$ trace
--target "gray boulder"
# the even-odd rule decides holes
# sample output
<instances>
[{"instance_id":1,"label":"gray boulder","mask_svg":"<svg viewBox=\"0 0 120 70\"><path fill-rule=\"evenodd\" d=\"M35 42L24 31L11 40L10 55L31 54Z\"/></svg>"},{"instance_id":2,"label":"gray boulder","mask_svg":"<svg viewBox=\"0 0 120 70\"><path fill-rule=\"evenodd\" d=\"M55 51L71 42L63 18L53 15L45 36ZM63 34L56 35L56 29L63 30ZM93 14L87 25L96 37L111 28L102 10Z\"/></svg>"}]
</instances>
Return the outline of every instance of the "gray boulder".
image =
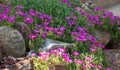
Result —
<instances>
[{"instance_id":1,"label":"gray boulder","mask_svg":"<svg viewBox=\"0 0 120 70\"><path fill-rule=\"evenodd\" d=\"M72 44L61 42L47 38L45 38L43 44L41 49L40 47L41 50L48 51L52 49L60 48L61 47L68 48L69 49L73 47L75 45Z\"/></svg>"},{"instance_id":2,"label":"gray boulder","mask_svg":"<svg viewBox=\"0 0 120 70\"><path fill-rule=\"evenodd\" d=\"M23 38L20 32L15 29L5 26L1 27L0 28L0 45L1 43L3 50L4 48L5 54L10 55L15 57L19 57L24 55L26 51L25 43Z\"/></svg>"},{"instance_id":3,"label":"gray boulder","mask_svg":"<svg viewBox=\"0 0 120 70\"><path fill-rule=\"evenodd\" d=\"M24 39L26 44L30 43L29 42L29 36L32 32L29 26L26 24L22 22L18 22L14 23L14 24L13 28L17 29L22 35Z\"/></svg>"},{"instance_id":4,"label":"gray boulder","mask_svg":"<svg viewBox=\"0 0 120 70\"><path fill-rule=\"evenodd\" d=\"M106 32L102 30L95 30L95 36L97 39L97 43L101 43L105 45L107 45L111 39L112 38L110 33Z\"/></svg>"}]
</instances>

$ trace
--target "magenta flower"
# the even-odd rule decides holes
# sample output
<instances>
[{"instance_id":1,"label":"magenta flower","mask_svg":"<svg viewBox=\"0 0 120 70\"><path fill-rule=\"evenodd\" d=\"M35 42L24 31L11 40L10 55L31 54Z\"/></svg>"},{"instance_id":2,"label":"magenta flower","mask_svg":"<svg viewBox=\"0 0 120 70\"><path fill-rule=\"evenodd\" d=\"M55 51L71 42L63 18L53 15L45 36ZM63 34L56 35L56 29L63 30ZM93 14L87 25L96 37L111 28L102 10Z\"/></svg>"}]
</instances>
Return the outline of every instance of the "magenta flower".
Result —
<instances>
[{"instance_id":1,"label":"magenta flower","mask_svg":"<svg viewBox=\"0 0 120 70\"><path fill-rule=\"evenodd\" d=\"M48 26L49 22L44 22L44 26Z\"/></svg>"},{"instance_id":2,"label":"magenta flower","mask_svg":"<svg viewBox=\"0 0 120 70\"><path fill-rule=\"evenodd\" d=\"M24 22L31 24L33 23L33 19L29 17L25 17Z\"/></svg>"},{"instance_id":3,"label":"magenta flower","mask_svg":"<svg viewBox=\"0 0 120 70\"><path fill-rule=\"evenodd\" d=\"M29 11L28 11L31 16L35 16L36 14L35 10L33 9L29 9Z\"/></svg>"},{"instance_id":4,"label":"magenta flower","mask_svg":"<svg viewBox=\"0 0 120 70\"><path fill-rule=\"evenodd\" d=\"M72 17L74 20L78 18L76 16L72 16Z\"/></svg>"},{"instance_id":5,"label":"magenta flower","mask_svg":"<svg viewBox=\"0 0 120 70\"><path fill-rule=\"evenodd\" d=\"M21 9L25 7L21 5L20 5L15 7L18 9Z\"/></svg>"},{"instance_id":6,"label":"magenta flower","mask_svg":"<svg viewBox=\"0 0 120 70\"><path fill-rule=\"evenodd\" d=\"M10 16L12 17L8 17L8 21L10 22L14 22L14 21L16 17L17 16Z\"/></svg>"},{"instance_id":7,"label":"magenta flower","mask_svg":"<svg viewBox=\"0 0 120 70\"><path fill-rule=\"evenodd\" d=\"M10 9L11 8L5 8L3 12L5 13L9 13Z\"/></svg>"},{"instance_id":8,"label":"magenta flower","mask_svg":"<svg viewBox=\"0 0 120 70\"><path fill-rule=\"evenodd\" d=\"M74 62L79 64L83 64L83 60L77 59L75 59Z\"/></svg>"},{"instance_id":9,"label":"magenta flower","mask_svg":"<svg viewBox=\"0 0 120 70\"><path fill-rule=\"evenodd\" d=\"M65 26L60 26L60 30L63 31L65 30Z\"/></svg>"},{"instance_id":10,"label":"magenta flower","mask_svg":"<svg viewBox=\"0 0 120 70\"><path fill-rule=\"evenodd\" d=\"M95 52L96 50L96 48L95 47L90 47L89 49L91 52Z\"/></svg>"},{"instance_id":11,"label":"magenta flower","mask_svg":"<svg viewBox=\"0 0 120 70\"><path fill-rule=\"evenodd\" d=\"M68 16L66 16L65 19L68 20L71 18Z\"/></svg>"},{"instance_id":12,"label":"magenta flower","mask_svg":"<svg viewBox=\"0 0 120 70\"><path fill-rule=\"evenodd\" d=\"M27 13L20 11L16 11L16 14L26 17L27 15Z\"/></svg>"},{"instance_id":13,"label":"magenta flower","mask_svg":"<svg viewBox=\"0 0 120 70\"><path fill-rule=\"evenodd\" d=\"M30 34L29 37L31 39L33 39L37 37L37 35L35 34Z\"/></svg>"},{"instance_id":14,"label":"magenta flower","mask_svg":"<svg viewBox=\"0 0 120 70\"><path fill-rule=\"evenodd\" d=\"M90 63L89 66L91 67L95 67L95 64Z\"/></svg>"},{"instance_id":15,"label":"magenta flower","mask_svg":"<svg viewBox=\"0 0 120 70\"><path fill-rule=\"evenodd\" d=\"M37 55L34 53L32 53L31 52L30 57L35 57Z\"/></svg>"},{"instance_id":16,"label":"magenta flower","mask_svg":"<svg viewBox=\"0 0 120 70\"><path fill-rule=\"evenodd\" d=\"M59 51L63 53L63 51L64 53L66 49L64 48L57 48Z\"/></svg>"},{"instance_id":17,"label":"magenta flower","mask_svg":"<svg viewBox=\"0 0 120 70\"><path fill-rule=\"evenodd\" d=\"M103 67L101 65L97 65L96 68L101 69Z\"/></svg>"},{"instance_id":18,"label":"magenta flower","mask_svg":"<svg viewBox=\"0 0 120 70\"><path fill-rule=\"evenodd\" d=\"M39 35L43 38L46 38L47 34L45 31L42 31L41 35Z\"/></svg>"},{"instance_id":19,"label":"magenta flower","mask_svg":"<svg viewBox=\"0 0 120 70\"><path fill-rule=\"evenodd\" d=\"M77 56L81 53L75 51L71 53L74 55Z\"/></svg>"},{"instance_id":20,"label":"magenta flower","mask_svg":"<svg viewBox=\"0 0 120 70\"><path fill-rule=\"evenodd\" d=\"M71 63L72 61L72 59L68 57L66 57L63 59L67 62Z\"/></svg>"},{"instance_id":21,"label":"magenta flower","mask_svg":"<svg viewBox=\"0 0 120 70\"><path fill-rule=\"evenodd\" d=\"M74 25L76 23L74 21L70 21L66 23L69 25Z\"/></svg>"},{"instance_id":22,"label":"magenta flower","mask_svg":"<svg viewBox=\"0 0 120 70\"><path fill-rule=\"evenodd\" d=\"M112 70L112 68L107 68L104 70Z\"/></svg>"},{"instance_id":23,"label":"magenta flower","mask_svg":"<svg viewBox=\"0 0 120 70\"><path fill-rule=\"evenodd\" d=\"M47 52L43 51L45 52L40 52L39 51L38 56L42 57L46 57L50 55L49 54L51 53Z\"/></svg>"},{"instance_id":24,"label":"magenta flower","mask_svg":"<svg viewBox=\"0 0 120 70\"><path fill-rule=\"evenodd\" d=\"M85 60L90 61L92 60L92 57L91 56L87 56L86 55Z\"/></svg>"},{"instance_id":25,"label":"magenta flower","mask_svg":"<svg viewBox=\"0 0 120 70\"><path fill-rule=\"evenodd\" d=\"M2 13L1 18L4 20L8 18L7 14Z\"/></svg>"},{"instance_id":26,"label":"magenta flower","mask_svg":"<svg viewBox=\"0 0 120 70\"><path fill-rule=\"evenodd\" d=\"M116 28L118 28L118 30L120 30L120 26Z\"/></svg>"},{"instance_id":27,"label":"magenta flower","mask_svg":"<svg viewBox=\"0 0 120 70\"><path fill-rule=\"evenodd\" d=\"M33 33L40 33L40 30L35 29L34 28Z\"/></svg>"},{"instance_id":28,"label":"magenta flower","mask_svg":"<svg viewBox=\"0 0 120 70\"><path fill-rule=\"evenodd\" d=\"M85 65L81 67L84 69L87 69L88 67L89 66Z\"/></svg>"}]
</instances>

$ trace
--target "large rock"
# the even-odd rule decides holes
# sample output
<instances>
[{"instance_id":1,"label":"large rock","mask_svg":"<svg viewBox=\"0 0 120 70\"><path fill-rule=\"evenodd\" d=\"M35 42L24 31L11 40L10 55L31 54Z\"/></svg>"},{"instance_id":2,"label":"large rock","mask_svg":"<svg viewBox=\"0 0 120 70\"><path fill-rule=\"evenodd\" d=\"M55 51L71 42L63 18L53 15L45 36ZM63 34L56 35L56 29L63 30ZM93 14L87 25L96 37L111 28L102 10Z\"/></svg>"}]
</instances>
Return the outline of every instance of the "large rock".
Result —
<instances>
[{"instance_id":1,"label":"large rock","mask_svg":"<svg viewBox=\"0 0 120 70\"><path fill-rule=\"evenodd\" d=\"M97 42L100 43L105 44L103 45L107 45L111 39L111 34L102 30L95 30L95 37L97 38Z\"/></svg>"},{"instance_id":2,"label":"large rock","mask_svg":"<svg viewBox=\"0 0 120 70\"><path fill-rule=\"evenodd\" d=\"M2 59L2 54L0 50L0 63Z\"/></svg>"},{"instance_id":3,"label":"large rock","mask_svg":"<svg viewBox=\"0 0 120 70\"><path fill-rule=\"evenodd\" d=\"M20 32L15 29L5 26L1 27L0 28L0 45L1 43L3 50L4 48L5 54L10 55L16 57L23 56L25 54L26 50L25 43L23 38Z\"/></svg>"},{"instance_id":4,"label":"large rock","mask_svg":"<svg viewBox=\"0 0 120 70\"><path fill-rule=\"evenodd\" d=\"M46 38L45 38L44 42L42 46L43 47L39 49L46 51L47 51L51 49L54 49L62 47L67 48L69 49L73 47L75 45L72 44L61 42L54 40Z\"/></svg>"},{"instance_id":5,"label":"large rock","mask_svg":"<svg viewBox=\"0 0 120 70\"><path fill-rule=\"evenodd\" d=\"M26 24L22 22L18 22L14 23L14 26L13 27L19 31L22 35L24 39L26 44L28 44L29 40L29 36L32 32L29 26Z\"/></svg>"}]
</instances>

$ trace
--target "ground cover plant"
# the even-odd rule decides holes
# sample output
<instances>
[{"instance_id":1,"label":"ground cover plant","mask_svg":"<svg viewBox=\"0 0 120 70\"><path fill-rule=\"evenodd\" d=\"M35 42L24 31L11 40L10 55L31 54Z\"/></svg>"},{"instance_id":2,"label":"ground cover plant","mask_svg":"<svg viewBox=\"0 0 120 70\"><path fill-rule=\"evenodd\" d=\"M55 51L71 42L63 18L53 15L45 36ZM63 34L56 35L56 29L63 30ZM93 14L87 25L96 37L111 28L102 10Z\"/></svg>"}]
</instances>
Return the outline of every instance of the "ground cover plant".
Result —
<instances>
[{"instance_id":1,"label":"ground cover plant","mask_svg":"<svg viewBox=\"0 0 120 70\"><path fill-rule=\"evenodd\" d=\"M94 30L97 29L108 31L112 34L112 41L117 40L119 40L120 31L119 23L120 25L120 17L118 16L114 16L112 13L105 10L99 7L92 9L83 9L79 6L81 5L76 5L72 6L73 2L66 0L35 0L37 1L31 0L13 0L15 1L10 0L9 4L4 4L0 5L0 18L1 22L0 26L4 26L4 25L12 27L14 22L24 22L32 29L33 33L29 36L31 39L29 43L30 48L35 50L39 54L31 54L31 56L37 56L32 58L34 63L35 68L38 70L49 70L49 65L53 64L54 65L58 65L62 64L69 68L71 70L113 70L110 68L110 62L106 60L104 60L105 54L105 49L106 49L104 45L99 43L96 43L96 39L94 36ZM65 48L60 48L56 49L46 52L42 52L38 50L41 46L42 41L43 43L44 38L48 38L60 41L74 44L75 46L72 50L72 52L65 52ZM77 6L79 7L74 7Z\"/></svg>"}]
</instances>

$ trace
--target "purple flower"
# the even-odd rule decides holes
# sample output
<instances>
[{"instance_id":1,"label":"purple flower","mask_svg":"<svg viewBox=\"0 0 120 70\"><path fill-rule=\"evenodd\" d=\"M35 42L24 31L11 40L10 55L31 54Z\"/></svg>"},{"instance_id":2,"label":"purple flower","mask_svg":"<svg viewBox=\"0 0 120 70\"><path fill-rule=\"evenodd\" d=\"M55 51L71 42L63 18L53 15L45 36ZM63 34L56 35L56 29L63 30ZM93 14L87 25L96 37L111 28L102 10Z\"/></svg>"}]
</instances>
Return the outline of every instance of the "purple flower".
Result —
<instances>
[{"instance_id":1,"label":"purple flower","mask_svg":"<svg viewBox=\"0 0 120 70\"><path fill-rule=\"evenodd\" d=\"M80 26L76 26L76 29L82 31L86 30L86 28Z\"/></svg>"},{"instance_id":2,"label":"purple flower","mask_svg":"<svg viewBox=\"0 0 120 70\"><path fill-rule=\"evenodd\" d=\"M42 57L46 57L50 55L49 54L51 53L47 52L43 51L45 52L40 52L39 51L38 56Z\"/></svg>"},{"instance_id":3,"label":"purple flower","mask_svg":"<svg viewBox=\"0 0 120 70\"><path fill-rule=\"evenodd\" d=\"M63 33L59 31L57 31L56 34L58 35L62 35Z\"/></svg>"},{"instance_id":4,"label":"purple flower","mask_svg":"<svg viewBox=\"0 0 120 70\"><path fill-rule=\"evenodd\" d=\"M104 70L112 70L112 68L107 68Z\"/></svg>"},{"instance_id":5,"label":"purple flower","mask_svg":"<svg viewBox=\"0 0 120 70\"><path fill-rule=\"evenodd\" d=\"M75 51L71 53L74 55L77 56L81 53Z\"/></svg>"},{"instance_id":6,"label":"purple flower","mask_svg":"<svg viewBox=\"0 0 120 70\"><path fill-rule=\"evenodd\" d=\"M40 36L44 38L46 38L47 34L44 30Z\"/></svg>"},{"instance_id":7,"label":"purple flower","mask_svg":"<svg viewBox=\"0 0 120 70\"><path fill-rule=\"evenodd\" d=\"M27 15L27 13L20 11L16 11L16 14L26 17Z\"/></svg>"},{"instance_id":8,"label":"purple flower","mask_svg":"<svg viewBox=\"0 0 120 70\"><path fill-rule=\"evenodd\" d=\"M25 17L24 22L32 24L33 23L33 19L29 17Z\"/></svg>"},{"instance_id":9,"label":"purple flower","mask_svg":"<svg viewBox=\"0 0 120 70\"><path fill-rule=\"evenodd\" d=\"M65 52L66 49L64 48L57 48L57 50L59 50L61 52Z\"/></svg>"},{"instance_id":10,"label":"purple flower","mask_svg":"<svg viewBox=\"0 0 120 70\"><path fill-rule=\"evenodd\" d=\"M74 62L79 64L83 64L83 60L77 59L75 59Z\"/></svg>"},{"instance_id":11,"label":"purple flower","mask_svg":"<svg viewBox=\"0 0 120 70\"><path fill-rule=\"evenodd\" d=\"M85 65L81 67L84 69L87 69L88 67L89 66Z\"/></svg>"},{"instance_id":12,"label":"purple flower","mask_svg":"<svg viewBox=\"0 0 120 70\"><path fill-rule=\"evenodd\" d=\"M78 34L78 32L74 31L73 31L69 34L74 35Z\"/></svg>"},{"instance_id":13,"label":"purple flower","mask_svg":"<svg viewBox=\"0 0 120 70\"><path fill-rule=\"evenodd\" d=\"M10 16L12 17L8 17L8 21L11 22L13 22L15 20L16 16Z\"/></svg>"},{"instance_id":14,"label":"purple flower","mask_svg":"<svg viewBox=\"0 0 120 70\"><path fill-rule=\"evenodd\" d=\"M96 44L95 45L104 49L106 47L102 44L98 44L100 43Z\"/></svg>"},{"instance_id":15,"label":"purple flower","mask_svg":"<svg viewBox=\"0 0 120 70\"><path fill-rule=\"evenodd\" d=\"M1 16L2 20L8 19L7 18L8 16L7 15L3 13Z\"/></svg>"},{"instance_id":16,"label":"purple flower","mask_svg":"<svg viewBox=\"0 0 120 70\"><path fill-rule=\"evenodd\" d=\"M72 16L73 19L75 20L77 17L76 16Z\"/></svg>"},{"instance_id":17,"label":"purple flower","mask_svg":"<svg viewBox=\"0 0 120 70\"><path fill-rule=\"evenodd\" d=\"M60 26L60 30L63 31L65 30L65 26Z\"/></svg>"},{"instance_id":18,"label":"purple flower","mask_svg":"<svg viewBox=\"0 0 120 70\"><path fill-rule=\"evenodd\" d=\"M71 18L68 16L66 16L65 19L68 20Z\"/></svg>"},{"instance_id":19,"label":"purple flower","mask_svg":"<svg viewBox=\"0 0 120 70\"><path fill-rule=\"evenodd\" d=\"M44 22L44 26L48 26L49 22Z\"/></svg>"},{"instance_id":20,"label":"purple flower","mask_svg":"<svg viewBox=\"0 0 120 70\"><path fill-rule=\"evenodd\" d=\"M20 5L15 7L18 9L21 9L25 7L21 5Z\"/></svg>"},{"instance_id":21,"label":"purple flower","mask_svg":"<svg viewBox=\"0 0 120 70\"><path fill-rule=\"evenodd\" d=\"M94 47L90 47L89 49L90 51L95 52L96 50L96 48Z\"/></svg>"},{"instance_id":22,"label":"purple flower","mask_svg":"<svg viewBox=\"0 0 120 70\"><path fill-rule=\"evenodd\" d=\"M41 31L36 29L35 29L34 28L33 33L39 33Z\"/></svg>"},{"instance_id":23,"label":"purple flower","mask_svg":"<svg viewBox=\"0 0 120 70\"><path fill-rule=\"evenodd\" d=\"M28 11L31 16L35 16L36 14L35 10L33 9L29 9L29 11Z\"/></svg>"},{"instance_id":24,"label":"purple flower","mask_svg":"<svg viewBox=\"0 0 120 70\"><path fill-rule=\"evenodd\" d=\"M35 57L37 55L34 53L32 53L31 52L30 57Z\"/></svg>"},{"instance_id":25,"label":"purple flower","mask_svg":"<svg viewBox=\"0 0 120 70\"><path fill-rule=\"evenodd\" d=\"M82 35L83 36L79 36L79 41L87 41L87 40L86 36Z\"/></svg>"},{"instance_id":26,"label":"purple flower","mask_svg":"<svg viewBox=\"0 0 120 70\"><path fill-rule=\"evenodd\" d=\"M37 37L37 35L35 34L30 34L29 37L31 39L33 39Z\"/></svg>"},{"instance_id":27,"label":"purple flower","mask_svg":"<svg viewBox=\"0 0 120 70\"><path fill-rule=\"evenodd\" d=\"M68 57L65 57L64 59L65 61L70 63L71 61L72 63L72 59Z\"/></svg>"},{"instance_id":28,"label":"purple flower","mask_svg":"<svg viewBox=\"0 0 120 70\"><path fill-rule=\"evenodd\" d=\"M74 21L70 21L66 23L69 25L74 25L76 23Z\"/></svg>"},{"instance_id":29,"label":"purple flower","mask_svg":"<svg viewBox=\"0 0 120 70\"><path fill-rule=\"evenodd\" d=\"M74 10L80 11L81 9L82 8L76 7L75 6Z\"/></svg>"},{"instance_id":30,"label":"purple flower","mask_svg":"<svg viewBox=\"0 0 120 70\"><path fill-rule=\"evenodd\" d=\"M101 69L103 67L101 65L97 65L96 68Z\"/></svg>"},{"instance_id":31,"label":"purple flower","mask_svg":"<svg viewBox=\"0 0 120 70\"><path fill-rule=\"evenodd\" d=\"M10 9L9 8L5 8L3 12L5 13L9 13Z\"/></svg>"},{"instance_id":32,"label":"purple flower","mask_svg":"<svg viewBox=\"0 0 120 70\"><path fill-rule=\"evenodd\" d=\"M87 56L86 55L85 60L90 61L92 60L92 57L91 56Z\"/></svg>"}]
</instances>

